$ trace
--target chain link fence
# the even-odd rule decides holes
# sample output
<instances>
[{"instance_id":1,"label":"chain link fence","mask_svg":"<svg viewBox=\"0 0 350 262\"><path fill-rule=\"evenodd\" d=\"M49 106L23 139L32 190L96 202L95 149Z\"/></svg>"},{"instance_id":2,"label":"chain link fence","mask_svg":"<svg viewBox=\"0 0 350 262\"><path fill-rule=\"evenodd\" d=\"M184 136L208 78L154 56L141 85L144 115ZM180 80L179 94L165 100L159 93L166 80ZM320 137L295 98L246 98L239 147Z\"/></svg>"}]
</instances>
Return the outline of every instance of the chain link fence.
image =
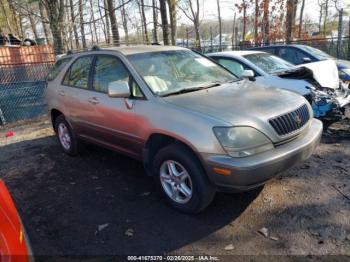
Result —
<instances>
[{"instance_id":1,"label":"chain link fence","mask_svg":"<svg viewBox=\"0 0 350 262\"><path fill-rule=\"evenodd\" d=\"M350 37L342 37L342 41L341 39L339 54L337 54L338 40L337 38L322 38L318 39L296 40L291 42L290 44L297 44L310 46L321 50L331 55L340 59L349 59L349 41ZM256 46L248 41L241 43L237 45L232 45L232 42L228 41L223 41L221 46L221 51L240 50L248 49ZM212 41L208 40L206 41L202 41L202 45L199 51L204 52L202 53L219 52L220 50L220 46L216 43ZM192 49L195 49L192 43L185 42L181 45ZM269 44L272 45L284 45L287 43L283 41L276 41ZM263 45L257 45L260 46L265 46Z\"/></svg>"},{"instance_id":2,"label":"chain link fence","mask_svg":"<svg viewBox=\"0 0 350 262\"><path fill-rule=\"evenodd\" d=\"M0 76L0 126L3 125L20 120L30 119L41 115L46 112L46 106L43 94L46 84L45 80L48 73L53 64L53 58L52 54L43 56L45 58L39 58L40 54L35 53L40 51L42 56L43 52L42 48L40 49L32 49L29 55L26 51L23 55L18 52L5 52L5 50L0 48ZM36 57L32 60L30 56ZM21 63L18 61L24 61Z\"/></svg>"}]
</instances>

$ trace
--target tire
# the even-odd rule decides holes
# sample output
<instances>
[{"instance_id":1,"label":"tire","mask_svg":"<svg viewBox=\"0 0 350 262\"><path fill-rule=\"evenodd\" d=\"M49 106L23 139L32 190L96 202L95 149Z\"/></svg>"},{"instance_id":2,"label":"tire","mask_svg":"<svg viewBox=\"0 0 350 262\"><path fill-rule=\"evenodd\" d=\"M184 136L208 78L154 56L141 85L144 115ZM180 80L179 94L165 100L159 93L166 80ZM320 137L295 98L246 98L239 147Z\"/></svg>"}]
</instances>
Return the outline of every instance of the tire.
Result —
<instances>
[{"instance_id":1,"label":"tire","mask_svg":"<svg viewBox=\"0 0 350 262\"><path fill-rule=\"evenodd\" d=\"M67 154L71 156L74 156L78 154L78 141L74 132L71 128L70 126L63 115L59 115L56 119L54 124L57 137L59 143L63 151ZM63 136L62 134L63 131Z\"/></svg>"},{"instance_id":2,"label":"tire","mask_svg":"<svg viewBox=\"0 0 350 262\"><path fill-rule=\"evenodd\" d=\"M193 214L198 213L208 206L212 201L215 195L215 188L209 181L202 166L194 154L189 149L182 145L178 144L172 144L161 149L154 158L152 171L157 189L161 195L165 198L170 205L181 212ZM175 175L169 175L169 167L175 167L172 173L177 174L176 178L170 179ZM169 196L173 193L173 197Z\"/></svg>"}]
</instances>

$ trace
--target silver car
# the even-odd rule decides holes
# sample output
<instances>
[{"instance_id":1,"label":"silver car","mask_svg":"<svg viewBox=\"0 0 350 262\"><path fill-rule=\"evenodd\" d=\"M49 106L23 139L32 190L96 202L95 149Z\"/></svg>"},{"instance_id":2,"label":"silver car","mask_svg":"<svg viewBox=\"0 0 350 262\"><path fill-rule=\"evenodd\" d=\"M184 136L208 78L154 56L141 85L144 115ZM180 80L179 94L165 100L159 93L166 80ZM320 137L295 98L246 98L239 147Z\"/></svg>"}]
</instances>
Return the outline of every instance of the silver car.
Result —
<instances>
[{"instance_id":1,"label":"silver car","mask_svg":"<svg viewBox=\"0 0 350 262\"><path fill-rule=\"evenodd\" d=\"M201 55L180 47L150 46L108 48L67 55L59 59L48 77L46 96L54 129L64 152L70 155L78 154L80 141L85 140L122 153L139 160L143 162L146 174L153 176L158 189L171 205L181 211L191 213L199 212L209 205L217 191L245 191L262 185L271 178L295 164L307 159L318 145L322 131L322 123L314 118L311 107L304 97L286 90L261 87L253 82L238 79L224 68Z\"/></svg>"}]
</instances>

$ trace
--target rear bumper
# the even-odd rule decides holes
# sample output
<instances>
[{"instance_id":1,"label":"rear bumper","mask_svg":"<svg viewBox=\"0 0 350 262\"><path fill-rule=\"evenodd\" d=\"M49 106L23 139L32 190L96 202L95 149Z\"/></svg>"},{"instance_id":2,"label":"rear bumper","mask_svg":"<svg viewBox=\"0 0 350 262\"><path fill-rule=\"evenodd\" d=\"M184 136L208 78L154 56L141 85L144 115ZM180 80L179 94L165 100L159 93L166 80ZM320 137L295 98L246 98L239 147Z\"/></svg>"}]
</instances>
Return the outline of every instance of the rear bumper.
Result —
<instances>
[{"instance_id":1,"label":"rear bumper","mask_svg":"<svg viewBox=\"0 0 350 262\"><path fill-rule=\"evenodd\" d=\"M322 122L316 119L313 119L309 129L304 135L290 142L276 147L272 150L246 158L235 158L225 155L202 154L202 158L205 163L205 167L210 180L219 188L228 189L236 191L245 191L257 187L261 185L281 172L289 168L295 164L299 163L309 158L319 143L322 133L323 127ZM230 175L222 175L214 173L214 168L219 168L232 171Z\"/></svg>"}]
</instances>

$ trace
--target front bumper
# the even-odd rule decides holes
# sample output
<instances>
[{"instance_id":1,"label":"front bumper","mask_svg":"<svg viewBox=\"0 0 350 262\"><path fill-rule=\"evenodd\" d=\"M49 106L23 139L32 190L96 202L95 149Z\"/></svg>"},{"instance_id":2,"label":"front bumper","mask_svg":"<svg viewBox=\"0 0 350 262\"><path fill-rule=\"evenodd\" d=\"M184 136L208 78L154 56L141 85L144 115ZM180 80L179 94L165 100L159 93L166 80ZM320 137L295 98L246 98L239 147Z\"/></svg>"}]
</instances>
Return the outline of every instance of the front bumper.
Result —
<instances>
[{"instance_id":1,"label":"front bumper","mask_svg":"<svg viewBox=\"0 0 350 262\"><path fill-rule=\"evenodd\" d=\"M322 122L316 119L313 119L307 132L292 141L282 145L277 146L272 150L252 156L243 158L235 158L225 155L202 154L202 158L205 163L205 167L210 180L217 186L219 190L244 191L257 187L261 185L281 172L289 168L295 164L299 163L309 158L319 143L322 133L323 127ZM214 168L219 168L232 171L230 175L222 175L214 173Z\"/></svg>"}]
</instances>

